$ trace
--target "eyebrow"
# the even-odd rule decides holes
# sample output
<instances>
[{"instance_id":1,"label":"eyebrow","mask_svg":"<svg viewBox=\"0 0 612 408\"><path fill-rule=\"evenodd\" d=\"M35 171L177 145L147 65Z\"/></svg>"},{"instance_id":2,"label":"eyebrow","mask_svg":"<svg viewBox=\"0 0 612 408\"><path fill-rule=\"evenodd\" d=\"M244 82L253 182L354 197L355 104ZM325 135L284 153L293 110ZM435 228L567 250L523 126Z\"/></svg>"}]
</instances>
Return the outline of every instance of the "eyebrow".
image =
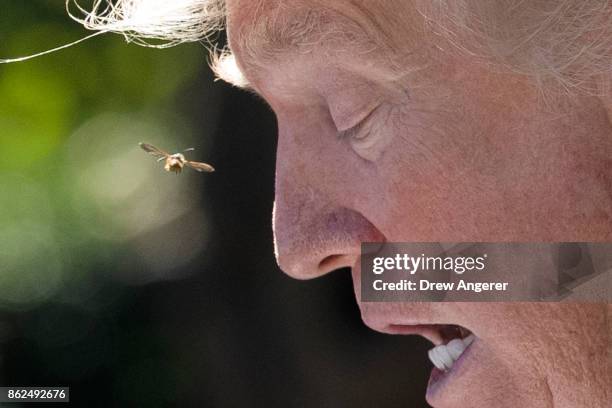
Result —
<instances>
[{"instance_id":1,"label":"eyebrow","mask_svg":"<svg viewBox=\"0 0 612 408\"><path fill-rule=\"evenodd\" d=\"M307 54L316 49L329 50L333 44L335 52L342 52L354 55L378 52L387 47L383 32L372 17L372 13L367 13L359 7L354 7L350 15L330 8L312 7L288 11L281 6L266 14L254 15L248 23L243 25L238 33L235 44L239 50L241 61L249 71L258 72L267 65L275 63L281 58L291 54Z\"/></svg>"}]
</instances>

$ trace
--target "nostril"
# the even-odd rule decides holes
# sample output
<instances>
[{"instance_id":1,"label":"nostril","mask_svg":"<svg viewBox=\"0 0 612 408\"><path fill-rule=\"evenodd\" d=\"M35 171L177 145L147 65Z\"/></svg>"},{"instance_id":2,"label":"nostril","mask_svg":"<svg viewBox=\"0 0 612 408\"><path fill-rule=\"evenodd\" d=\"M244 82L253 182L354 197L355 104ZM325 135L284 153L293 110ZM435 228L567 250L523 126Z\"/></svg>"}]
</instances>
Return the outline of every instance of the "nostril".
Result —
<instances>
[{"instance_id":1,"label":"nostril","mask_svg":"<svg viewBox=\"0 0 612 408\"><path fill-rule=\"evenodd\" d=\"M319 271L324 273L329 272L349 265L346 265L345 257L341 255L330 255L321 260L318 266Z\"/></svg>"}]
</instances>

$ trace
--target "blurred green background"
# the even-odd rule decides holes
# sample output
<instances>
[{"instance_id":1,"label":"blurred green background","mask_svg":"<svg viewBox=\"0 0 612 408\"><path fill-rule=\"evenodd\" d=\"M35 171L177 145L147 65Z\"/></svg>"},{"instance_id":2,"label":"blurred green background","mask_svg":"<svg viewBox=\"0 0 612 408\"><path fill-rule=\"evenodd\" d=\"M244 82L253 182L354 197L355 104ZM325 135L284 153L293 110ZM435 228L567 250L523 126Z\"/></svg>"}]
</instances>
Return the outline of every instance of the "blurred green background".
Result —
<instances>
[{"instance_id":1,"label":"blurred green background","mask_svg":"<svg viewBox=\"0 0 612 408\"><path fill-rule=\"evenodd\" d=\"M430 366L426 356L427 342L420 339L383 336L364 328L355 304L350 275L345 270L308 283L291 280L280 272L274 263L271 231L276 129L273 113L257 98L215 81L207 65L208 50L200 43L160 50L127 44L121 36L107 34L60 52L24 62L0 66L0 385L71 386L72 406L220 406L426 406L423 396ZM64 0L3 1L0 6L0 58L18 57L53 48L89 34L65 15ZM161 165L137 147L142 140L173 152L195 146L190 158L211 163L218 171L209 175L187 170L179 176L164 172Z\"/></svg>"},{"instance_id":2,"label":"blurred green background","mask_svg":"<svg viewBox=\"0 0 612 408\"><path fill-rule=\"evenodd\" d=\"M196 256L206 243L206 216L198 204L199 194L190 194L189 189L202 187L206 180L200 175L186 174L179 179L160 173L160 166L138 148L138 141L147 141L174 152L196 145L192 122L181 113L180 93L205 67L206 52L200 44L193 44L161 51L128 45L120 36L107 35L66 50L30 61L0 66L0 171L4 175L0 180L0 263L4 272L0 276L0 300L11 308L26 309L66 293L66 281L87 286L89 277L82 272L91 264L100 263L109 266L120 260L147 265L146 273L115 277L121 280L142 282L171 278L173 273ZM0 54L20 56L55 47L84 36L86 32L68 19L60 1L4 2L1 9ZM194 158L204 159L210 138L198 139ZM189 241L183 239L183 233L193 233Z\"/></svg>"}]
</instances>

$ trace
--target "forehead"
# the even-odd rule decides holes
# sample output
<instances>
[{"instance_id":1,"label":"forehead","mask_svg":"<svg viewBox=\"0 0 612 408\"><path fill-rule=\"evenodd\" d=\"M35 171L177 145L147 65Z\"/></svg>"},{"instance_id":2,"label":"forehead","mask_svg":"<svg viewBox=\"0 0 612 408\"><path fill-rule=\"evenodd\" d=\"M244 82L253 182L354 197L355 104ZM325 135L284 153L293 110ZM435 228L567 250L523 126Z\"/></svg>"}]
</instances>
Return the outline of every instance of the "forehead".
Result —
<instances>
[{"instance_id":1,"label":"forehead","mask_svg":"<svg viewBox=\"0 0 612 408\"><path fill-rule=\"evenodd\" d=\"M290 55L307 55L315 50L319 53L327 53L329 58L344 56L362 56L391 57L399 54L396 34L410 26L410 20L406 14L406 2L385 1L371 0L367 1L347 0L337 0L325 2L316 0L229 0L228 5L228 31L230 46L237 57L241 69L252 76L261 70L276 63ZM389 63L394 58L387 58Z\"/></svg>"}]
</instances>

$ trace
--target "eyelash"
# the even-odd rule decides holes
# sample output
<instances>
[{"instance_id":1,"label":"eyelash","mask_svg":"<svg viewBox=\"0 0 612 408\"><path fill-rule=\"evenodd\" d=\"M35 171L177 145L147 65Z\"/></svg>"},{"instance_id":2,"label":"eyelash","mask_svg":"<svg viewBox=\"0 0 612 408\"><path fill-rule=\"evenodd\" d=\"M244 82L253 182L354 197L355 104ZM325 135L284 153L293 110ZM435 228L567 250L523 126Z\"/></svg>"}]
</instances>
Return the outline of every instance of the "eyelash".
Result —
<instances>
[{"instance_id":1,"label":"eyelash","mask_svg":"<svg viewBox=\"0 0 612 408\"><path fill-rule=\"evenodd\" d=\"M362 140L369 136L369 131L364 135L359 135L364 129L373 115L377 108L374 108L371 112L366 115L361 121L352 127L338 132L338 137L341 139L347 139Z\"/></svg>"},{"instance_id":2,"label":"eyelash","mask_svg":"<svg viewBox=\"0 0 612 408\"><path fill-rule=\"evenodd\" d=\"M365 120L360 122L354 126L348 129L346 129L342 131L338 131L338 137L341 139L361 139L365 136L360 136L359 134L362 130L364 128Z\"/></svg>"}]
</instances>

